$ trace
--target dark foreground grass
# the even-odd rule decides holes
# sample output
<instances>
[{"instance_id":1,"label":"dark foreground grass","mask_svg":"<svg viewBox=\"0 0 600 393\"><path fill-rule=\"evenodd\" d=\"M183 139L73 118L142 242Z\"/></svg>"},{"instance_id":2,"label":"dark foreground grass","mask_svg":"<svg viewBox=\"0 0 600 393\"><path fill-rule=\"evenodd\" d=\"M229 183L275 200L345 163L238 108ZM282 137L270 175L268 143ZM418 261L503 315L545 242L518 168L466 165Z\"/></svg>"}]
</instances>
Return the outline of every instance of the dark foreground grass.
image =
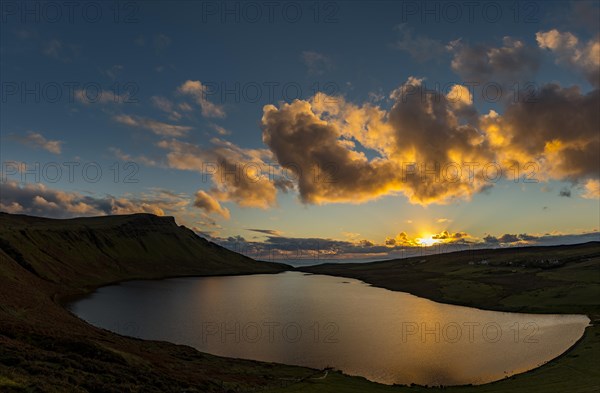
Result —
<instances>
[{"instance_id":1,"label":"dark foreground grass","mask_svg":"<svg viewBox=\"0 0 600 393\"><path fill-rule=\"evenodd\" d=\"M432 392L440 389L381 385L333 371L324 372L300 367L224 358L201 353L189 347L125 337L91 326L65 310L61 304L67 298L84 294L101 285L122 280L176 276L275 273L290 269L287 265L258 262L231 252L198 237L185 227L178 227L172 219L146 215L138 215L69 220L50 220L31 217L0 214L0 392L341 392ZM552 313L584 313L597 323L600 308L599 283L600 243L565 247L486 251L487 254L460 253L359 265L326 265L302 269L310 272L351 277L393 290L401 290L442 302L499 310ZM600 329L596 326L587 329L582 341L563 356L538 369L487 385L448 388L443 391L470 392L591 392L600 390L600 376L596 369L600 346ZM549 266L542 259L560 261ZM485 257L487 265L477 264Z\"/></svg>"}]
</instances>

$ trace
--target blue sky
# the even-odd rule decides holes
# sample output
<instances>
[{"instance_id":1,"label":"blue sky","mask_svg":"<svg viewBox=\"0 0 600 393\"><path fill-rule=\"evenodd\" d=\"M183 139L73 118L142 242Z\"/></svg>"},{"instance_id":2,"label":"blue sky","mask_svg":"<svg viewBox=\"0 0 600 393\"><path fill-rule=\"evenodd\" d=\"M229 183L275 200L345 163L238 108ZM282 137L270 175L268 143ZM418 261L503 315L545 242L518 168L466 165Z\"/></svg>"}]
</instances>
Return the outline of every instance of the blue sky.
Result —
<instances>
[{"instance_id":1,"label":"blue sky","mask_svg":"<svg viewBox=\"0 0 600 393\"><path fill-rule=\"evenodd\" d=\"M598 104L598 2L520 2L482 2L470 9L469 2L406 2L283 2L271 7L269 2L86 2L71 10L69 3L7 2L2 5L0 68L3 94L1 119L2 211L57 217L144 212L172 215L181 223L223 244L266 242L311 238L339 241L330 249L335 255L381 257L405 247L460 241L495 246L542 242L551 233L553 243L596 239L600 218L598 198L598 117L591 108ZM461 166L467 158L496 163L505 170L513 164L522 169L517 183L509 175L492 182L407 183L396 177L400 163L410 159L420 163L447 162L454 156ZM210 173L205 164L220 163L274 167L274 172L255 183ZM328 162L335 163L334 188L310 180L310 167ZM448 95L453 86L470 86L478 82L471 95L459 89L466 102L453 103ZM534 162L536 183L523 182L524 164ZM497 100L483 99L482 85L503 92ZM503 234L528 235L500 242ZM522 102L531 91L537 104ZM74 167L73 179L69 179L67 166ZM436 98L423 90L439 90ZM517 85L520 99L512 99Z\"/></svg>"}]
</instances>

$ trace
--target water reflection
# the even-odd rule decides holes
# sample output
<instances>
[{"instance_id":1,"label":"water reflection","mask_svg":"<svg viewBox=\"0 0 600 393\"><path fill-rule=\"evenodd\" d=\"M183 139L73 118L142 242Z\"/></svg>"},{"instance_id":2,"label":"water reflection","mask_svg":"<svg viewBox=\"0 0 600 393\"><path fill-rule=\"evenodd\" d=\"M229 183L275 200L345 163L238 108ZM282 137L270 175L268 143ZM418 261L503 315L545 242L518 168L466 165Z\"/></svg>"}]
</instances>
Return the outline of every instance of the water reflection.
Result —
<instances>
[{"instance_id":1,"label":"water reflection","mask_svg":"<svg viewBox=\"0 0 600 393\"><path fill-rule=\"evenodd\" d=\"M372 287L357 280L292 272L281 274L225 277L181 278L156 281L134 281L103 288L70 306L73 312L93 324L124 334L142 338L164 340L192 346L201 351L229 357L243 358L320 368L331 366L351 375L359 375L380 383L446 385L485 383L534 368L560 355L581 337L590 319L580 315L537 315L495 312L442 304L408 294Z\"/></svg>"}]
</instances>

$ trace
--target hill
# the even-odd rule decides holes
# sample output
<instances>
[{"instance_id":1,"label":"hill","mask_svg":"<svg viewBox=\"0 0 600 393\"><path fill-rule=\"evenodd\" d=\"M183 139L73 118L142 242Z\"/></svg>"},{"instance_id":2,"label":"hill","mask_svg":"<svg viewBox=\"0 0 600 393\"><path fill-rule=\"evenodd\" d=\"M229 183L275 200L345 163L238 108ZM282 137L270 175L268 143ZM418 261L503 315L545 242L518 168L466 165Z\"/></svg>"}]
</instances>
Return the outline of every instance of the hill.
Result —
<instances>
[{"instance_id":1,"label":"hill","mask_svg":"<svg viewBox=\"0 0 600 393\"><path fill-rule=\"evenodd\" d=\"M140 278L151 278L180 275L215 275L261 273L273 273L290 269L287 265L257 261L228 250L197 235L190 229L177 225L173 217L161 217L150 214L141 214L78 218L62 220L0 213L0 248L22 267L43 280L72 287L79 286L95 286L125 279Z\"/></svg>"},{"instance_id":2,"label":"hill","mask_svg":"<svg viewBox=\"0 0 600 393\"><path fill-rule=\"evenodd\" d=\"M201 353L191 348L162 342L145 341L125 337L94 327L79 319L62 307L65 298L84 294L98 286L121 280L174 276L275 273L288 269L287 265L258 262L225 249L198 236L192 231L176 224L173 218L142 214L60 220L0 213L0 392L124 392L133 391L156 392L204 392L245 391L267 386L281 386L282 381L311 375L315 370L249 361L222 358Z\"/></svg>"}]
</instances>

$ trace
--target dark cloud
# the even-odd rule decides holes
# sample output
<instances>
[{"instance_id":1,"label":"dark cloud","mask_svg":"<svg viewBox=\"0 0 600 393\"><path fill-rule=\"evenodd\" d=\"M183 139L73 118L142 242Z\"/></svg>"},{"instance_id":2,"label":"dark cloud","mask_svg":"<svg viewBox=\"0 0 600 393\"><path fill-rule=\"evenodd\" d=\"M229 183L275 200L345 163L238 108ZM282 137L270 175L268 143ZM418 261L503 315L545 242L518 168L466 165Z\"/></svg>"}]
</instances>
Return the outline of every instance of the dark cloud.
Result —
<instances>
[{"instance_id":1,"label":"dark cloud","mask_svg":"<svg viewBox=\"0 0 600 393\"><path fill-rule=\"evenodd\" d=\"M484 243L492 245L497 245L501 243L503 244L507 244L525 242L530 242L539 239L539 236L531 235L524 233L516 235L517 234L505 234L499 237L488 235L483 239Z\"/></svg>"},{"instance_id":2,"label":"dark cloud","mask_svg":"<svg viewBox=\"0 0 600 393\"><path fill-rule=\"evenodd\" d=\"M598 179L600 175L600 135L598 131L600 126L600 90L594 90L584 94L578 87L562 87L556 84L550 84L540 87L532 102L515 102L508 105L502 116L497 115L484 117L483 127L502 158L507 162L519 162L524 166L528 162L535 164L536 180L556 179L582 182L591 178Z\"/></svg>"},{"instance_id":3,"label":"dark cloud","mask_svg":"<svg viewBox=\"0 0 600 393\"><path fill-rule=\"evenodd\" d=\"M488 235L483 238L483 239L485 243L492 244L497 244L499 243L499 239L497 237L490 235Z\"/></svg>"},{"instance_id":4,"label":"dark cloud","mask_svg":"<svg viewBox=\"0 0 600 393\"><path fill-rule=\"evenodd\" d=\"M386 255L392 250L384 245L380 245L368 240L363 240L355 242L322 238L297 238L269 235L264 242L254 242L248 241L241 237L234 237L213 239L214 241L226 247L253 257L257 259L265 259L269 258L280 259L299 259L330 258L373 255Z\"/></svg>"},{"instance_id":5,"label":"dark cloud","mask_svg":"<svg viewBox=\"0 0 600 393\"><path fill-rule=\"evenodd\" d=\"M513 234L505 234L499 238L498 241L501 243L510 243L517 242L520 240L518 236Z\"/></svg>"},{"instance_id":6,"label":"dark cloud","mask_svg":"<svg viewBox=\"0 0 600 393\"><path fill-rule=\"evenodd\" d=\"M121 197L115 197L110 195L98 196L85 195L75 192L67 192L48 188L41 183L20 185L15 181L7 181L1 183L2 191L2 199L0 203L0 210L12 213L28 214L54 218L65 218L81 216L93 216L113 214L150 213L161 215L182 211L190 203L185 195L174 195L163 190L157 189L145 194L133 195L128 194Z\"/></svg>"},{"instance_id":7,"label":"dark cloud","mask_svg":"<svg viewBox=\"0 0 600 393\"><path fill-rule=\"evenodd\" d=\"M157 54L160 53L170 46L172 41L170 37L169 37L164 34L156 34L153 39L153 43L155 50Z\"/></svg>"},{"instance_id":8,"label":"dark cloud","mask_svg":"<svg viewBox=\"0 0 600 393\"><path fill-rule=\"evenodd\" d=\"M571 1L572 9L571 15L569 15L569 22L573 25L578 27L581 26L585 27L591 34L598 34L600 27L600 3L593 1Z\"/></svg>"},{"instance_id":9,"label":"dark cloud","mask_svg":"<svg viewBox=\"0 0 600 393\"><path fill-rule=\"evenodd\" d=\"M264 242L248 241L239 235L226 238L211 238L217 243L236 251L258 259L300 260L305 259L312 261L317 260L356 258L365 260L365 258L386 259L400 258L442 252L449 252L490 247L508 247L530 245L572 244L600 240L600 233L596 232L577 234L548 234L540 236L523 233L519 234L505 234L499 237L488 235L481 240L464 241L467 236L464 232L448 233L443 232L437 235L438 239L445 238L444 242L434 247L422 247L406 236L399 235L395 238L387 238L383 245L369 240L347 241L324 238L298 238L278 236L268 236Z\"/></svg>"},{"instance_id":10,"label":"dark cloud","mask_svg":"<svg viewBox=\"0 0 600 393\"><path fill-rule=\"evenodd\" d=\"M438 40L432 39L424 35L414 34L412 29L407 24L401 24L395 27L395 29L399 34L399 38L393 45L394 48L399 50L408 52L412 58L419 62L423 62L431 60L439 60L441 56L448 53L452 48L453 46L458 44L458 41L456 41L445 44Z\"/></svg>"},{"instance_id":11,"label":"dark cloud","mask_svg":"<svg viewBox=\"0 0 600 393\"><path fill-rule=\"evenodd\" d=\"M530 81L539 68L541 61L541 54L539 48L535 46L529 46L521 41L508 37L504 37L502 47L497 47L482 45L471 46L463 43L456 45L454 49L454 56L451 63L452 69L466 82L477 83L481 85L488 83L496 83L502 86L511 86L516 83Z\"/></svg>"},{"instance_id":12,"label":"dark cloud","mask_svg":"<svg viewBox=\"0 0 600 393\"><path fill-rule=\"evenodd\" d=\"M333 62L330 57L324 54L313 51L302 51L301 58L308 70L308 73L312 75L321 75L327 72L332 70L334 66Z\"/></svg>"},{"instance_id":13,"label":"dark cloud","mask_svg":"<svg viewBox=\"0 0 600 393\"><path fill-rule=\"evenodd\" d=\"M440 240L455 239L461 239L468 236L468 234L464 232L461 232L451 233L447 231L443 231L442 233L436 234L432 236L432 239Z\"/></svg>"},{"instance_id":14,"label":"dark cloud","mask_svg":"<svg viewBox=\"0 0 600 393\"><path fill-rule=\"evenodd\" d=\"M559 195L559 196L564 197L571 197L571 190L568 188L564 187L560 190Z\"/></svg>"},{"instance_id":15,"label":"dark cloud","mask_svg":"<svg viewBox=\"0 0 600 393\"><path fill-rule=\"evenodd\" d=\"M597 88L600 87L600 35L598 31L598 23L596 19L596 26L595 37L587 42L581 42L578 37L569 32L562 32L555 29L545 32L541 31L536 34L536 37L539 47L550 51L555 55L556 63L564 65L581 72L592 85Z\"/></svg>"},{"instance_id":16,"label":"dark cloud","mask_svg":"<svg viewBox=\"0 0 600 393\"><path fill-rule=\"evenodd\" d=\"M518 235L519 239L527 241L535 240L539 238L538 236L531 235L524 233Z\"/></svg>"},{"instance_id":17,"label":"dark cloud","mask_svg":"<svg viewBox=\"0 0 600 393\"><path fill-rule=\"evenodd\" d=\"M260 233L267 234L267 235L280 236L281 234L281 232L277 230L267 229L260 229L246 228L246 230Z\"/></svg>"}]
</instances>

